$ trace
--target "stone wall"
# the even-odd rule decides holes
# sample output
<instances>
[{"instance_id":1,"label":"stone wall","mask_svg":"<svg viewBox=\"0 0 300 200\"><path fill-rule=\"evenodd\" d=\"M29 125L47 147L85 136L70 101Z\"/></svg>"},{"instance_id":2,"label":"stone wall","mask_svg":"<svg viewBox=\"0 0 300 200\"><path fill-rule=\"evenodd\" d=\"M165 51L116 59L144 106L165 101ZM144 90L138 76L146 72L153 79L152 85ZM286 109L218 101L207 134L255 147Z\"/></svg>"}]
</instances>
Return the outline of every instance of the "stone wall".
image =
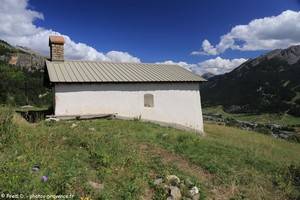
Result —
<instances>
[{"instance_id":1,"label":"stone wall","mask_svg":"<svg viewBox=\"0 0 300 200\"><path fill-rule=\"evenodd\" d=\"M52 61L63 61L64 59L64 48L63 44L58 44L52 43L50 46L50 56Z\"/></svg>"}]
</instances>

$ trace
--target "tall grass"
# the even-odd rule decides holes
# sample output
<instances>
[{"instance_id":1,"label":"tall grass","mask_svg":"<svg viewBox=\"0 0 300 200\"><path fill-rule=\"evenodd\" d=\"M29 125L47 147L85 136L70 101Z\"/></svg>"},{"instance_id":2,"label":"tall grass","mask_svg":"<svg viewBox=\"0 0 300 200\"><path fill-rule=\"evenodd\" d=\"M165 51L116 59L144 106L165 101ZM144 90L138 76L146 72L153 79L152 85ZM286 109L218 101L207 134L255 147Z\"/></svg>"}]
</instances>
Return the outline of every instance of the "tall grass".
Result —
<instances>
[{"instance_id":1,"label":"tall grass","mask_svg":"<svg viewBox=\"0 0 300 200\"><path fill-rule=\"evenodd\" d=\"M30 124L13 120L10 109L1 109L1 143L10 144L3 146L0 152L0 192L9 193L40 194L75 194L76 198L85 197L91 197L95 199L140 199L147 189L149 191L154 190L151 185L157 176L164 176L170 174L175 174L182 178L188 177L195 181L200 189L202 200L207 196L212 199L216 196L212 193L217 188L222 188L217 191L236 191L231 195L221 196L225 199L272 199L299 199L300 149L300 144L291 143L264 135L229 127L208 124L204 127L207 133L207 137L200 137L191 132L187 132L138 121L105 120L65 121L49 123L45 122ZM155 154L161 149L169 153L164 156L175 155L179 158L175 161L187 160L192 166L196 166L205 171L212 179L198 179L191 171L175 163L169 164L163 161L169 159ZM101 192L96 190L89 185L89 181L104 184L104 188ZM35 165L40 165L40 170L36 173L30 169ZM49 180L45 182L40 181L43 175L49 176ZM143 148L145 144L149 145L153 152ZM76 123L78 127L72 128L72 123ZM160 196L159 192L153 196Z\"/></svg>"},{"instance_id":2,"label":"tall grass","mask_svg":"<svg viewBox=\"0 0 300 200\"><path fill-rule=\"evenodd\" d=\"M9 144L15 139L16 133L15 135L16 127L13 122L13 111L11 108L5 107L0 107L0 149Z\"/></svg>"}]
</instances>

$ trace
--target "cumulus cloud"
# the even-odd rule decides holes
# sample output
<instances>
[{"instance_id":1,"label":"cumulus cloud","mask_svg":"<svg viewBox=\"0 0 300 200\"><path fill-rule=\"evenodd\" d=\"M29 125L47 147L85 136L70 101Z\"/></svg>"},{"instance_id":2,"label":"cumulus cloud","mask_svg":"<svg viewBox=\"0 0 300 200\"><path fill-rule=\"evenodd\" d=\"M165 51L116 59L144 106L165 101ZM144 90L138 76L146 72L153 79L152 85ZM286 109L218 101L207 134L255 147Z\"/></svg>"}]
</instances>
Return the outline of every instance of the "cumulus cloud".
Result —
<instances>
[{"instance_id":1,"label":"cumulus cloud","mask_svg":"<svg viewBox=\"0 0 300 200\"><path fill-rule=\"evenodd\" d=\"M192 71L192 68L195 67L196 69L197 65L198 64L190 64L186 62L182 61L177 62L170 60L166 60L168 61L160 62L155 63L158 64L167 64L174 65L178 65L190 71Z\"/></svg>"},{"instance_id":2,"label":"cumulus cloud","mask_svg":"<svg viewBox=\"0 0 300 200\"><path fill-rule=\"evenodd\" d=\"M201 75L208 72L212 73L216 75L223 74L231 71L235 68L239 66L243 63L247 61L248 60L244 58L232 59L224 59L220 57L215 58L207 60L196 64L192 64L181 61L179 62L175 62L171 60L166 61L162 62L158 62L157 64L173 64L178 65L189 70L193 72Z\"/></svg>"},{"instance_id":3,"label":"cumulus cloud","mask_svg":"<svg viewBox=\"0 0 300 200\"><path fill-rule=\"evenodd\" d=\"M217 45L213 45L207 40L202 41L202 48L200 51L196 51L192 52L193 55L202 54L213 55L217 55L224 52L228 49L244 51L268 50L280 48L285 48L292 45L300 44L300 12L287 10L276 16L267 17L259 19L252 20L249 24L245 25L238 25L232 28L230 32L220 37L220 41Z\"/></svg>"},{"instance_id":4,"label":"cumulus cloud","mask_svg":"<svg viewBox=\"0 0 300 200\"><path fill-rule=\"evenodd\" d=\"M203 51L194 51L190 54L195 55L217 55L218 53L216 49L216 47L215 49L213 45L211 45L211 43L206 39L205 39L202 44L202 47Z\"/></svg>"},{"instance_id":5,"label":"cumulus cloud","mask_svg":"<svg viewBox=\"0 0 300 200\"><path fill-rule=\"evenodd\" d=\"M65 35L53 30L40 27L36 26L34 23L35 20L43 20L44 18L43 14L39 12L32 10L28 8L28 0L1 0L0 9L0 38L14 45L18 45L28 47L34 50L39 52L44 55L49 55L49 51L48 42L49 35L62 35L65 39L65 56L67 59L86 60L99 60L103 61L124 62L140 62L139 58L133 56L126 52L116 51L111 51L107 53L103 53L98 51L94 48L83 43L78 43L72 40L69 36Z\"/></svg>"},{"instance_id":6,"label":"cumulus cloud","mask_svg":"<svg viewBox=\"0 0 300 200\"><path fill-rule=\"evenodd\" d=\"M198 66L195 70L199 73L204 73L209 72L217 75L220 74L226 73L231 71L235 68L239 66L243 63L247 61L248 60L243 58L235 59L224 59L220 57L218 57L214 59L210 59L200 63L198 63Z\"/></svg>"}]
</instances>

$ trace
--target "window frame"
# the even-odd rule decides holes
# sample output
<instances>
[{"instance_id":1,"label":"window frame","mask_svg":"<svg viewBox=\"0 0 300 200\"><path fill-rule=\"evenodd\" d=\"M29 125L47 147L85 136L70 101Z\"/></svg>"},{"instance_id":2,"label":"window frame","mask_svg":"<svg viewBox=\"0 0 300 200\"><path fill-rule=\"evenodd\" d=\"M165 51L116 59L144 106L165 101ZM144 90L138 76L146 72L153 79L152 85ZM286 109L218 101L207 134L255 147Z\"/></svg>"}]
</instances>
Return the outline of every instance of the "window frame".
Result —
<instances>
[{"instance_id":1,"label":"window frame","mask_svg":"<svg viewBox=\"0 0 300 200\"><path fill-rule=\"evenodd\" d=\"M144 94L144 108L154 108L154 95L149 93L145 93L147 94Z\"/></svg>"}]
</instances>

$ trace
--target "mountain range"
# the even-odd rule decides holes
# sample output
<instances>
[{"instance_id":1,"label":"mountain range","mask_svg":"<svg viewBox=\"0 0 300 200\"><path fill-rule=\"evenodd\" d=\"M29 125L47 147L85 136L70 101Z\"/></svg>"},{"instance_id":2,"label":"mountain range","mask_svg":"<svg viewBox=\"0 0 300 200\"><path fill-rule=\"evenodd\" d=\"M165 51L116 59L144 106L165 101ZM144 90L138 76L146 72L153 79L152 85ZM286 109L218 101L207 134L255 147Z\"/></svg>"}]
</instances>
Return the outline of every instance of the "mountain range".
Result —
<instances>
[{"instance_id":1,"label":"mountain range","mask_svg":"<svg viewBox=\"0 0 300 200\"><path fill-rule=\"evenodd\" d=\"M0 61L2 61L11 65L13 65L23 68L21 69L25 69L28 71L43 71L44 66L45 62L45 57L37 53L26 47L18 46L13 46L6 42L2 40L0 40Z\"/></svg>"},{"instance_id":2,"label":"mountain range","mask_svg":"<svg viewBox=\"0 0 300 200\"><path fill-rule=\"evenodd\" d=\"M296 46L292 46L286 49L280 49L274 50L264 55L258 57L254 59L250 59L232 71L228 73L209 78L209 81L201 85L202 101L205 106L223 105L226 111L234 113L261 113L265 112L270 113L286 113L298 116L300 116L300 45Z\"/></svg>"}]
</instances>

